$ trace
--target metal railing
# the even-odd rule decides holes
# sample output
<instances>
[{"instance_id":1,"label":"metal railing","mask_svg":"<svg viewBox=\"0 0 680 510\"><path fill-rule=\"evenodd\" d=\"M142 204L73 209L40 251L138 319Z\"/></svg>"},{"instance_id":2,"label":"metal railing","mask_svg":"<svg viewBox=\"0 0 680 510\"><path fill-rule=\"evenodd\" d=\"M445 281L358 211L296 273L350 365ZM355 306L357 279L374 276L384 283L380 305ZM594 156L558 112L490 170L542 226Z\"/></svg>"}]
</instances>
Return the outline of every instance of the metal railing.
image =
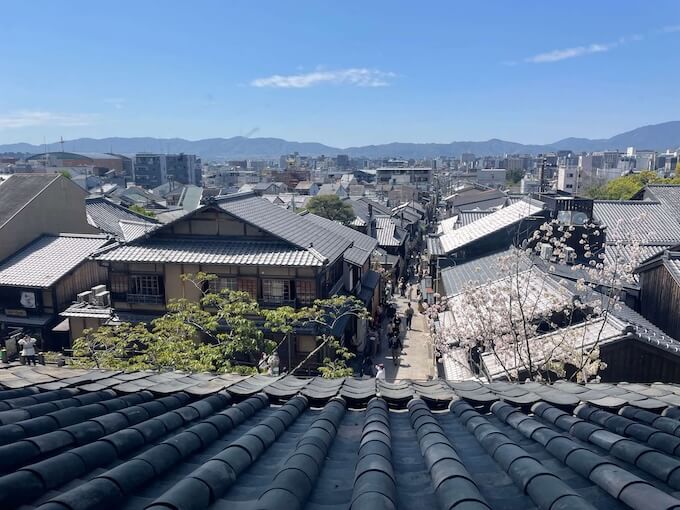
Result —
<instances>
[{"instance_id":1,"label":"metal railing","mask_svg":"<svg viewBox=\"0 0 680 510\"><path fill-rule=\"evenodd\" d=\"M134 304L164 304L164 295L152 295L136 294L126 293L126 302Z\"/></svg>"}]
</instances>

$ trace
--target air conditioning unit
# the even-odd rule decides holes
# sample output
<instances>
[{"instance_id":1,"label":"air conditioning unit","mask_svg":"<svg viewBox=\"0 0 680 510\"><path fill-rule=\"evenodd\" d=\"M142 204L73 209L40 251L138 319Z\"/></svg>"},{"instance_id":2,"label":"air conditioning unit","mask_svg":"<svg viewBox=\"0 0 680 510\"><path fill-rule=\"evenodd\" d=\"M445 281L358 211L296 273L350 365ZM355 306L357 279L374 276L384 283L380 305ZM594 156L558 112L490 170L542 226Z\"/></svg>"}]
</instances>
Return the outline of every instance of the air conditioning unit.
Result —
<instances>
[{"instance_id":1,"label":"air conditioning unit","mask_svg":"<svg viewBox=\"0 0 680 510\"><path fill-rule=\"evenodd\" d=\"M79 303L89 303L92 298L92 291L83 291L85 292L78 293L76 302Z\"/></svg>"},{"instance_id":2,"label":"air conditioning unit","mask_svg":"<svg viewBox=\"0 0 680 510\"><path fill-rule=\"evenodd\" d=\"M550 260L553 254L553 248L551 244L547 243L541 243L540 248L540 255L541 259L546 260Z\"/></svg>"},{"instance_id":3,"label":"air conditioning unit","mask_svg":"<svg viewBox=\"0 0 680 510\"><path fill-rule=\"evenodd\" d=\"M102 291L104 292L100 292L95 295L95 303L97 306L104 307L110 307L111 303L110 292L106 291Z\"/></svg>"},{"instance_id":4,"label":"air conditioning unit","mask_svg":"<svg viewBox=\"0 0 680 510\"><path fill-rule=\"evenodd\" d=\"M93 287L92 288L91 290L93 294L93 295L97 296L96 295L107 290L105 285L101 284L103 285L97 285Z\"/></svg>"},{"instance_id":5,"label":"air conditioning unit","mask_svg":"<svg viewBox=\"0 0 680 510\"><path fill-rule=\"evenodd\" d=\"M565 253L565 262L568 264L574 264L576 261L576 253L573 247L565 247L564 251Z\"/></svg>"}]
</instances>

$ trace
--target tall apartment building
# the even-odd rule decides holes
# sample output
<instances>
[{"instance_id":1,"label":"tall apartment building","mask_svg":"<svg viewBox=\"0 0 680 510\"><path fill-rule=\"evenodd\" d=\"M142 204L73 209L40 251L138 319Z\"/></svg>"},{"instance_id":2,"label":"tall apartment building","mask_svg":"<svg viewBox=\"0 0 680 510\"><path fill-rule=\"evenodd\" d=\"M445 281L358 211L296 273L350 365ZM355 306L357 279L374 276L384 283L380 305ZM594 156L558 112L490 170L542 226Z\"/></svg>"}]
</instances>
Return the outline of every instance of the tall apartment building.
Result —
<instances>
[{"instance_id":1,"label":"tall apartment building","mask_svg":"<svg viewBox=\"0 0 680 510\"><path fill-rule=\"evenodd\" d=\"M576 194L579 190L579 180L580 174L578 165L572 163L570 159L569 162L565 161L558 166L557 190Z\"/></svg>"},{"instance_id":2,"label":"tall apartment building","mask_svg":"<svg viewBox=\"0 0 680 510\"><path fill-rule=\"evenodd\" d=\"M161 185L171 180L184 184L188 184L201 185L201 167L200 160L194 155L182 154L151 154L143 153L135 155L134 179L136 185L151 189Z\"/></svg>"}]
</instances>

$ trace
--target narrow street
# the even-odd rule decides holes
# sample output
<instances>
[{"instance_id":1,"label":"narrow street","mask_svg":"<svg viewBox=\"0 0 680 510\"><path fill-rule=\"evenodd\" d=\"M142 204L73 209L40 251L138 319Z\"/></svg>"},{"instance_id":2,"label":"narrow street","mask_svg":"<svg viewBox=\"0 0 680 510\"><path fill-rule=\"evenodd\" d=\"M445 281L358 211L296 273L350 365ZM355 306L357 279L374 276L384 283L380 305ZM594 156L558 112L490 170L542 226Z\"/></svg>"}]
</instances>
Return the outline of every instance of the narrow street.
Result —
<instances>
[{"instance_id":1,"label":"narrow street","mask_svg":"<svg viewBox=\"0 0 680 510\"><path fill-rule=\"evenodd\" d=\"M403 379L421 380L436 377L436 370L432 346L429 336L426 318L417 311L417 304L415 300L411 302L415 310L411 330L406 330L406 321L403 315L407 307L408 299L408 289L407 297L403 298L395 293L394 300L397 306L397 313L402 316L401 334L404 347L399 358L399 364L395 366L391 351L388 347L386 339L381 342L381 350L376 357L376 363L384 363L387 381L391 381ZM413 295L415 299L415 289Z\"/></svg>"}]
</instances>

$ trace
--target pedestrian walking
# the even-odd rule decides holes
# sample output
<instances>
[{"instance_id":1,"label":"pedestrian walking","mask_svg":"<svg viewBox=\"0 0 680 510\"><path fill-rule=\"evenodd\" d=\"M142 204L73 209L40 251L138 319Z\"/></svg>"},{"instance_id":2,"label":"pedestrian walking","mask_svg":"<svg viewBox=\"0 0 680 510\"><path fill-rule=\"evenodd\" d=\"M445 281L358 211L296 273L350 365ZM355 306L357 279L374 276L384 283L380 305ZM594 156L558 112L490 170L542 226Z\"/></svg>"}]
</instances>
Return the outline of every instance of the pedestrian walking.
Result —
<instances>
[{"instance_id":1,"label":"pedestrian walking","mask_svg":"<svg viewBox=\"0 0 680 510\"><path fill-rule=\"evenodd\" d=\"M397 335L397 337L400 333L401 329L401 324L402 320L400 315L396 314L393 321L394 325L394 331Z\"/></svg>"},{"instance_id":2,"label":"pedestrian walking","mask_svg":"<svg viewBox=\"0 0 680 510\"><path fill-rule=\"evenodd\" d=\"M36 363L36 356L35 347L37 340L26 333L23 338L19 340L19 344L22 348L20 353L22 364L26 364L30 365L32 363L35 367Z\"/></svg>"},{"instance_id":3,"label":"pedestrian walking","mask_svg":"<svg viewBox=\"0 0 680 510\"><path fill-rule=\"evenodd\" d=\"M384 363L383 365L382 363L375 366L376 370L376 379L386 380L385 379L386 375L385 377Z\"/></svg>"},{"instance_id":4,"label":"pedestrian walking","mask_svg":"<svg viewBox=\"0 0 680 510\"><path fill-rule=\"evenodd\" d=\"M393 362L396 367L400 364L399 359L403 346L401 338L398 331L393 337L390 348L391 347Z\"/></svg>"},{"instance_id":5,"label":"pedestrian walking","mask_svg":"<svg viewBox=\"0 0 680 510\"><path fill-rule=\"evenodd\" d=\"M406 322L406 326L407 330L411 330L412 319L414 314L414 310L412 307L411 303L409 302L406 309L405 314Z\"/></svg>"},{"instance_id":6,"label":"pedestrian walking","mask_svg":"<svg viewBox=\"0 0 680 510\"><path fill-rule=\"evenodd\" d=\"M401 277L399 284L399 288L401 297L405 297L406 283L404 279L402 278Z\"/></svg>"}]
</instances>

